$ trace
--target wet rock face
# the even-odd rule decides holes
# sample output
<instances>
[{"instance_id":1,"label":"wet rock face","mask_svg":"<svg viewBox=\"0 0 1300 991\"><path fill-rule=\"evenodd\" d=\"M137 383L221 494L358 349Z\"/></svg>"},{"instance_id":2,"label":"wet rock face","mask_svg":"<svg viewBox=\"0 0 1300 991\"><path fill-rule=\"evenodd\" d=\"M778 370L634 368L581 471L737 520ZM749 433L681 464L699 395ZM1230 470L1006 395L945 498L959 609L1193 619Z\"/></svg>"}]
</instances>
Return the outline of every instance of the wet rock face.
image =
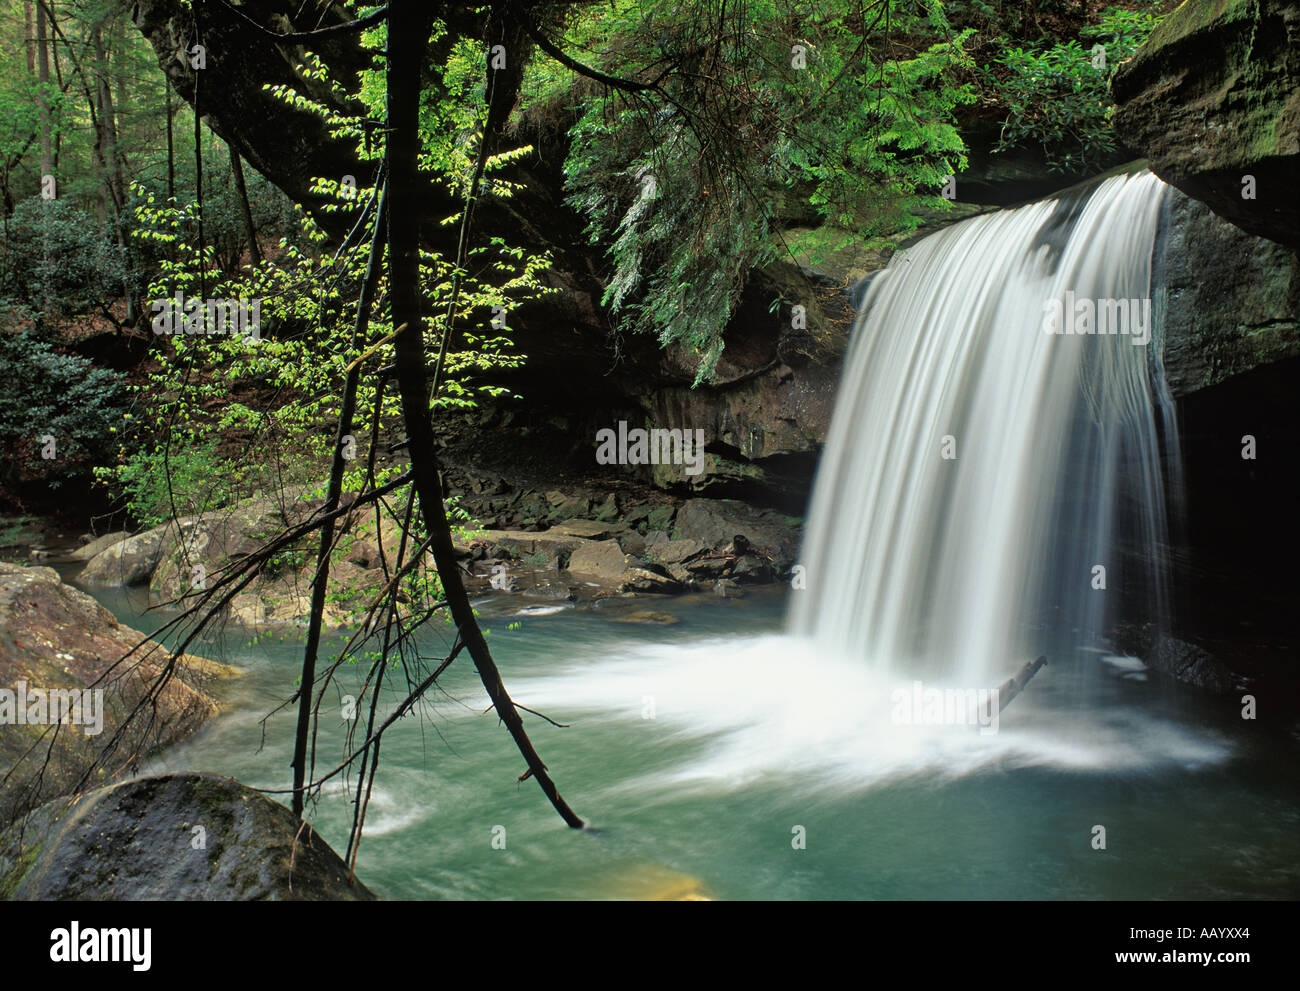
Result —
<instances>
[{"instance_id":1,"label":"wet rock face","mask_svg":"<svg viewBox=\"0 0 1300 991\"><path fill-rule=\"evenodd\" d=\"M1170 190L1162 236L1153 259L1152 288L1164 297L1163 358L1166 377L1175 398L1201 390L1263 366L1300 356L1300 257L1291 249L1248 233L1211 212L1212 207Z\"/></svg>"},{"instance_id":2,"label":"wet rock face","mask_svg":"<svg viewBox=\"0 0 1300 991\"><path fill-rule=\"evenodd\" d=\"M1248 687L1248 683L1205 649L1174 637L1165 635L1158 638L1146 658L1148 665L1179 681L1216 694L1227 694Z\"/></svg>"},{"instance_id":3,"label":"wet rock face","mask_svg":"<svg viewBox=\"0 0 1300 991\"><path fill-rule=\"evenodd\" d=\"M0 693L0 769L0 778L9 777L0 788L0 826L22 812L69 790L80 781L102 748L162 674L170 654L150 641L126 661L121 660L146 638L141 633L119 624L112 614L84 592L63 583L53 569L0 564ZM156 715L133 721L120 740L114 756L95 771L91 783L109 781L134 751L144 753L182 741L218 709L208 690L212 679L235 674L232 668L187 654L178 661L171 678L158 690ZM55 728L48 719L53 692L80 695L83 706ZM19 700L27 701L21 723L16 710ZM85 693L101 690L99 698ZM48 748L51 761L43 763Z\"/></svg>"},{"instance_id":4,"label":"wet rock face","mask_svg":"<svg viewBox=\"0 0 1300 991\"><path fill-rule=\"evenodd\" d=\"M1116 129L1124 143L1148 159L1153 172L1246 231L1300 249L1300 65L1300 3L1288 0L1189 0L1165 19L1115 78L1112 89L1117 103ZM1247 188L1246 176L1253 178L1254 189Z\"/></svg>"},{"instance_id":5,"label":"wet rock face","mask_svg":"<svg viewBox=\"0 0 1300 991\"><path fill-rule=\"evenodd\" d=\"M209 774L187 773L140 778L48 804L0 834L0 895L16 900L302 900L372 900L376 897L360 882L349 883L348 869L336 852L285 807L227 777Z\"/></svg>"}]
</instances>

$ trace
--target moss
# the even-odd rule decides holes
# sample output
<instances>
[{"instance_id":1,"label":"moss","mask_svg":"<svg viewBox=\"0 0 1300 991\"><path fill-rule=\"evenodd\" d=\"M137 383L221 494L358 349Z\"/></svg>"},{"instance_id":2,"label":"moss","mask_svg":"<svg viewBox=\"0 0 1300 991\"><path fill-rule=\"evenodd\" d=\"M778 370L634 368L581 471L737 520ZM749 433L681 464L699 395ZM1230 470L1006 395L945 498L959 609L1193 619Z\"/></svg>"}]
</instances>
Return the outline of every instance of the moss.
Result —
<instances>
[{"instance_id":1,"label":"moss","mask_svg":"<svg viewBox=\"0 0 1300 991\"><path fill-rule=\"evenodd\" d=\"M33 866L41 848L39 844L31 844L19 852L13 867L7 872L0 876L0 900L8 901L12 898L22 880Z\"/></svg>"},{"instance_id":2,"label":"moss","mask_svg":"<svg viewBox=\"0 0 1300 991\"><path fill-rule=\"evenodd\" d=\"M1154 29L1143 47L1145 52L1178 42L1209 27L1219 21L1253 20L1256 15L1256 5L1250 0L1188 0L1170 14Z\"/></svg>"}]
</instances>

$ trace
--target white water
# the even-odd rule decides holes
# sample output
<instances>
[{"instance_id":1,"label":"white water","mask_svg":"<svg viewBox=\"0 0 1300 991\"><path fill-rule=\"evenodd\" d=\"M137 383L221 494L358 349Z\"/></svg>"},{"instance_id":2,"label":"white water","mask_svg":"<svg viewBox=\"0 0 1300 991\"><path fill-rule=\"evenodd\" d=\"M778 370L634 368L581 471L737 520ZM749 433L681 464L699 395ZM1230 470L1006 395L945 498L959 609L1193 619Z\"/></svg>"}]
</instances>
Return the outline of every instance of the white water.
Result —
<instances>
[{"instance_id":1,"label":"white water","mask_svg":"<svg viewBox=\"0 0 1300 991\"><path fill-rule=\"evenodd\" d=\"M1158 562L1165 536L1164 489L1158 459L1156 410L1169 411L1158 369L1158 341L1139 347L1132 336L1082 336L1044 333L1045 301L1074 298L1150 300L1151 258L1164 184L1148 172L1109 178L1088 195L1067 196L968 220L927 238L895 258L870 284L850 348L817 481L802 555L809 588L795 597L791 628L838 653L856 655L883 673L930 675L968 685L992 685L1044 650L1041 632L1045 615L1057 626L1099 635L1108 596L1119 596L1121 580L1142 577L1158 611L1161 588L1157 566L1149 576L1122 575L1116 548L1116 513L1122 498L1134 509L1124 521L1148 561ZM1093 589L1093 565L1106 567L1106 591ZM956 459L943 458L944 437L951 437Z\"/></svg>"},{"instance_id":2,"label":"white water","mask_svg":"<svg viewBox=\"0 0 1300 991\"><path fill-rule=\"evenodd\" d=\"M1150 695L1127 683L1132 671L1121 664L1092 684L1077 655L1053 651L1056 660L1014 704L992 734L982 734L973 726L934 724L901 725L893 719L895 691L911 682L864 665L859 658L824 651L813 640L777 634L585 652L591 655L550 672L512 677L512 690L517 700L594 732L600 724L618 728L619 736L639 746L639 769L618 786L632 795L725 795L776 782L789 794L853 794L916 776L938 783L988 768L1048 767L1083 772L1129 772L1168 768L1194 769L1222 762L1232 751L1228 739L1218 730L1186 724L1176 715L1147 709ZM1082 710L1075 705L1086 685L1093 704Z\"/></svg>"}]
</instances>

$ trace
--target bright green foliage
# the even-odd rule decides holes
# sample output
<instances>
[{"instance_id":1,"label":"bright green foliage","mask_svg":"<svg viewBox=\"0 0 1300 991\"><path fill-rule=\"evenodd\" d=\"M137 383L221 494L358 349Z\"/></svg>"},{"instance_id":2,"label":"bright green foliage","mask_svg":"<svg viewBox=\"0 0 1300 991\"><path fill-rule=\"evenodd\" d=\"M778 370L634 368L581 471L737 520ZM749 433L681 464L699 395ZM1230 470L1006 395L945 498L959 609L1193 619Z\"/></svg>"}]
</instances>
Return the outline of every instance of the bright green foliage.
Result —
<instances>
[{"instance_id":1,"label":"bright green foliage","mask_svg":"<svg viewBox=\"0 0 1300 991\"><path fill-rule=\"evenodd\" d=\"M1114 7L1107 10L1098 24L1081 30L1082 41L1070 39L1036 51L1029 47L1011 47L985 75L985 82L997 91L1008 110L997 150L1036 144L1043 150L1050 169L1065 172L1084 172L1117 148L1111 123L1113 113L1108 84L1117 64L1131 56L1161 18L1150 12Z\"/></svg>"},{"instance_id":2,"label":"bright green foliage","mask_svg":"<svg viewBox=\"0 0 1300 991\"><path fill-rule=\"evenodd\" d=\"M116 465L98 471L143 522L217 507L284 484L305 483L322 492L333 455L334 436L347 366L360 358L372 369L394 360L385 280L381 278L365 341L351 340L370 239L363 235L335 254L324 249L325 235L296 207L298 234L283 239L256 271L232 270L209 244L202 267L193 233L197 229L195 205L176 206L137 186L132 235L137 245L157 259L157 272L145 296L150 301L174 297L261 300L261 340L219 334L154 336L157 367L136 391L136 412ZM491 375L521 362L509 336L508 313L512 306L549 290L539 280L549 261L493 237L471 249L461 284L438 408L471 407L483 396L501 394ZM446 141L446 120L459 120L469 129L482 117L482 60L466 48L447 64L447 92L427 106L423 167L463 193L478 142L475 130L460 132L458 141ZM373 384L358 391L355 419L356 458L346 464L344 489L359 489L365 480L371 422L392 423L401 416L395 391L390 388L377 412ZM425 254L420 262L429 308L429 343L435 348L446 320L454 269L452 260ZM336 179L318 178L314 189L336 200L328 209L350 210L367 203L372 222L378 191L358 176L359 188L349 191ZM377 159L379 147L367 153L359 125L286 89L277 95L319 115L338 133L355 141L362 158ZM489 159L483 196L511 196L513 186L492 176L526 149L517 149ZM364 76L362 94L382 118L382 72ZM374 474L380 485L400 469L379 465ZM306 72L324 74L323 66L309 58ZM170 494L165 485L168 470L174 475ZM382 42L383 28L369 36Z\"/></svg>"},{"instance_id":3,"label":"bright green foliage","mask_svg":"<svg viewBox=\"0 0 1300 991\"><path fill-rule=\"evenodd\" d=\"M679 345L697 360L696 384L712 378L723 347L722 333L750 271L781 253L782 204L794 199L866 241L920 224L919 208L947 206L937 194L945 178L965 166L964 148L953 122L954 108L974 98L974 89L957 78L968 62L962 47L969 34L950 31L940 4L819 2L707 3L622 2L584 10L561 46L570 52L611 54L587 58L595 68L629 80L661 80L659 93L609 91L540 57L530 81L532 106L542 112L569 104L577 115L566 171L570 200L587 218L591 240L608 245L611 264L604 301L622 331L655 333L665 346Z\"/></svg>"},{"instance_id":4,"label":"bright green foliage","mask_svg":"<svg viewBox=\"0 0 1300 991\"><path fill-rule=\"evenodd\" d=\"M229 486L216 450L216 440L209 438L193 445L176 445L171 450L165 445L157 449L143 448L126 460L116 474L133 516L140 525L147 527L155 526L171 518L174 510L179 516L199 510L210 504L222 505L232 500Z\"/></svg>"}]
</instances>

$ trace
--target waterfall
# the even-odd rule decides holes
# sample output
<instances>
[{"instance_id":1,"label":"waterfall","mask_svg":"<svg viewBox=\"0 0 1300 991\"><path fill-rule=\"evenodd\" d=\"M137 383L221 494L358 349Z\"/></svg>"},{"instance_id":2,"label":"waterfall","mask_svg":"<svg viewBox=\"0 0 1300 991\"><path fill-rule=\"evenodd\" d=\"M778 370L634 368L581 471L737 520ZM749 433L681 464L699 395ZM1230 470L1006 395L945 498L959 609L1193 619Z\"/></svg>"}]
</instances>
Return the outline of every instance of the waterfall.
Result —
<instances>
[{"instance_id":1,"label":"waterfall","mask_svg":"<svg viewBox=\"0 0 1300 991\"><path fill-rule=\"evenodd\" d=\"M807 588L792 595L790 629L828 650L863 658L883 675L924 673L970 685L991 684L1041 652L1053 631L1081 638L1098 635L1120 604L1149 619L1160 616L1166 596L1161 573L1166 527L1160 437L1173 452L1172 415L1159 361L1158 308L1151 299L1151 266L1165 186L1144 170L1021 207L972 218L920 240L873 277L864 293L814 490L802 558Z\"/></svg>"},{"instance_id":2,"label":"waterfall","mask_svg":"<svg viewBox=\"0 0 1300 991\"><path fill-rule=\"evenodd\" d=\"M967 219L898 253L864 290L814 491L802 555L804 589L791 589L787 632L680 637L634 648L592 645L560 671L514 676L515 695L537 709L617 722L632 739L652 725L656 747L643 775L618 785L639 794L737 791L772 786L781 797L819 792L840 795L911 777L942 782L991 767L1120 768L1197 767L1227 759L1232 743L1198 723L1185 726L1149 709L1141 663L1115 654L1101 638L1113 617L1157 622L1164 612L1165 498L1162 452L1175 483L1177 441L1159 357L1161 307L1151 294L1152 256L1164 212L1164 185L1147 172L1110 178L1027 206ZM992 688L1043 652L1050 664L1009 711L1014 718L976 730L969 719L932 719L915 689L941 688L946 699ZM1049 333L1044 330L1097 330L1103 314L1111 334ZM1137 302L1120 327L1118 300Z\"/></svg>"}]
</instances>

